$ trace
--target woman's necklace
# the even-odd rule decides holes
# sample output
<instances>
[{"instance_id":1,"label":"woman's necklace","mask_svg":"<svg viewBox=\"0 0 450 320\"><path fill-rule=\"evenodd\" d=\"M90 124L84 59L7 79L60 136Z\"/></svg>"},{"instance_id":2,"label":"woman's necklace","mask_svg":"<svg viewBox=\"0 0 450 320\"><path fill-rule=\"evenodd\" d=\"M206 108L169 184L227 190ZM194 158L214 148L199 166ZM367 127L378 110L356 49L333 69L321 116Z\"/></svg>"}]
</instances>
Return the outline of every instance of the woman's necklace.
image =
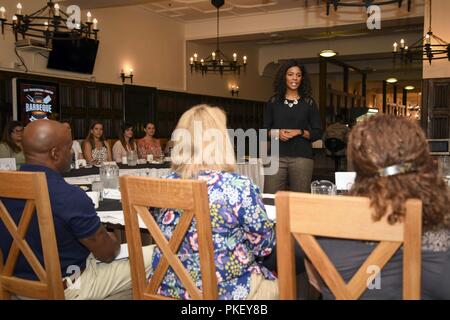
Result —
<instances>
[{"instance_id":1,"label":"woman's necklace","mask_svg":"<svg viewBox=\"0 0 450 320\"><path fill-rule=\"evenodd\" d=\"M299 104L298 103L298 100L301 98L297 97L296 99L292 100L286 99L284 100L284 104L289 106L291 108L295 105Z\"/></svg>"}]
</instances>

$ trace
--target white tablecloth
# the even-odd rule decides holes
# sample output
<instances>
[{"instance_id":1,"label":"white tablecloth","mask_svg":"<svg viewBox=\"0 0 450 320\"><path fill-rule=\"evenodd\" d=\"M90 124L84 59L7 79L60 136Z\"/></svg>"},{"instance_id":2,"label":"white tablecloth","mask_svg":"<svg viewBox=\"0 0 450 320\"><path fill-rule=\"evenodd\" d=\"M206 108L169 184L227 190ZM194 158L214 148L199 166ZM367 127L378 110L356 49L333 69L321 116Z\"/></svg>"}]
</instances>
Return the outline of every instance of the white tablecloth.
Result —
<instances>
[{"instance_id":1,"label":"white tablecloth","mask_svg":"<svg viewBox=\"0 0 450 320\"><path fill-rule=\"evenodd\" d=\"M264 191L264 180L263 167L261 161L254 159L249 162L237 165L237 173L249 177L259 188L261 193ZM166 176L170 171L171 169L167 168L167 169L146 168L144 169L119 169L119 176L128 175L137 176L160 177ZM124 225L123 211L99 211L98 214L102 223L108 223ZM100 180L99 175L87 175L89 176L72 177L64 178L67 183L76 185L89 184L96 180ZM276 215L274 206L266 205L267 214L270 219L275 221ZM139 224L141 228L146 228L145 224L140 219ZM274 195L266 195L265 193L264 198L270 198Z\"/></svg>"},{"instance_id":2,"label":"white tablecloth","mask_svg":"<svg viewBox=\"0 0 450 320\"><path fill-rule=\"evenodd\" d=\"M257 161L256 163L252 162L243 164L237 164L237 173L248 177L259 187L261 194L264 189L264 179L263 168L261 162ZM171 169L167 168L163 169L149 168L143 169L119 169L119 176L127 175L136 176L163 177L170 173ZM90 184L96 180L100 180L99 175L87 175L89 176L71 177L65 178L65 181L71 184L79 185L82 184Z\"/></svg>"}]
</instances>

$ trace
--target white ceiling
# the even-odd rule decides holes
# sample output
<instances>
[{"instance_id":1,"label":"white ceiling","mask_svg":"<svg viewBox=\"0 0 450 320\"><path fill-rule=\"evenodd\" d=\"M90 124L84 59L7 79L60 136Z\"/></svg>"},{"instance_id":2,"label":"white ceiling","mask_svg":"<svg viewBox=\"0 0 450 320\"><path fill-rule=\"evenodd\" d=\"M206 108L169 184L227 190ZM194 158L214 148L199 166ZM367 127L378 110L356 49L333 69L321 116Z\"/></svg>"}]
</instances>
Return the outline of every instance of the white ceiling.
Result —
<instances>
[{"instance_id":1,"label":"white ceiling","mask_svg":"<svg viewBox=\"0 0 450 320\"><path fill-rule=\"evenodd\" d=\"M60 2L68 5L73 4L77 4L83 9L88 9L112 7L123 6L139 5L151 11L180 21L187 22L215 18L216 16L216 8L212 5L210 0L64 0ZM230 16L235 17L239 16L274 12L288 10L289 9L321 4L321 0L226 0L224 5L220 9L220 16L225 17Z\"/></svg>"},{"instance_id":2,"label":"white ceiling","mask_svg":"<svg viewBox=\"0 0 450 320\"><path fill-rule=\"evenodd\" d=\"M218 10L212 5L210 0L160 0L158 1L151 1L143 6L156 13L160 14L185 22L189 22L215 18ZM220 9L220 17L235 17L265 13L272 13L301 7L305 7L306 4L311 5L321 4L320 0L231 0L226 0L224 5Z\"/></svg>"},{"instance_id":3,"label":"white ceiling","mask_svg":"<svg viewBox=\"0 0 450 320\"><path fill-rule=\"evenodd\" d=\"M326 39L340 39L378 36L384 34L411 32L417 32L418 36L423 32L423 17L387 21L383 21L383 30L368 32L366 25L350 25L338 26L331 29L321 28L296 30L292 30L221 37L221 42L241 42L252 43L258 46L315 41ZM83 9L91 9L137 5L141 8L160 15L165 16L183 23L190 23L205 20L212 20L216 18L216 8L211 4L211 0L61 0L65 5L76 4ZM288 12L292 9L319 6L325 6L325 0L225 0L225 4L220 9L220 17L242 17L267 13ZM391 59L377 55L370 57L366 55L359 57L340 57L339 59L362 69L369 69L374 73L397 68ZM195 42L206 44L215 42L215 38L197 39ZM419 78L421 77L421 65L409 66L409 69L416 70ZM278 66L269 64L264 73L274 70ZM310 62L315 64L316 60Z\"/></svg>"}]
</instances>

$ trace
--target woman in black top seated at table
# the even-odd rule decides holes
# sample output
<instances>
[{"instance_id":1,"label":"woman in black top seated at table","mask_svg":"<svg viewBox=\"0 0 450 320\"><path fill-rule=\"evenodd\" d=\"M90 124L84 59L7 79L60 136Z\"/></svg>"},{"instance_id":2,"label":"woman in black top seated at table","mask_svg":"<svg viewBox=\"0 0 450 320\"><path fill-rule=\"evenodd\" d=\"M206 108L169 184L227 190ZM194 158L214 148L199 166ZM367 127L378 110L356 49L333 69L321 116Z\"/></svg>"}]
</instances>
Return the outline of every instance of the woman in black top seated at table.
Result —
<instances>
[{"instance_id":1,"label":"woman in black top seated at table","mask_svg":"<svg viewBox=\"0 0 450 320\"><path fill-rule=\"evenodd\" d=\"M450 299L450 197L449 190L438 170L437 166L430 155L428 145L422 129L411 120L385 115L373 117L357 125L351 130L347 153L352 161L357 174L355 182L350 192L352 195L369 197L374 211L373 220L378 221L386 216L391 225L400 222L405 214L405 200L413 198L419 199L423 202L422 223L422 299ZM319 242L346 282L354 275L364 261L376 246L370 243L350 240L322 239ZM366 290L361 299L402 299L402 253L400 249L381 271L381 285L380 289ZM331 299L332 295L325 287L322 294L325 299Z\"/></svg>"},{"instance_id":2,"label":"woman in black top seated at table","mask_svg":"<svg viewBox=\"0 0 450 320\"><path fill-rule=\"evenodd\" d=\"M276 175L267 175L264 192L271 193L286 189L288 182L291 191L302 192L309 192L314 165L313 158L312 143L322 137L322 127L320 115L316 104L311 95L311 88L308 74L304 66L296 60L289 60L280 67L274 82L275 95L269 100L264 116L264 128L269 129L269 136L279 139L279 169Z\"/></svg>"}]
</instances>

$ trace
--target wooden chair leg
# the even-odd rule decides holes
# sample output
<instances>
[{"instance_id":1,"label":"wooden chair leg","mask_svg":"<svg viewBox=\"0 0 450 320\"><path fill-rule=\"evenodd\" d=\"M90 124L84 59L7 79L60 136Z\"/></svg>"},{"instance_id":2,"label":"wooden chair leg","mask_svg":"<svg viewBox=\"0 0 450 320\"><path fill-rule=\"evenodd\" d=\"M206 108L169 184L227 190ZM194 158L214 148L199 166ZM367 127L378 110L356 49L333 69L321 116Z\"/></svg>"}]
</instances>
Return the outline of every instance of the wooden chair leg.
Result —
<instances>
[{"instance_id":1,"label":"wooden chair leg","mask_svg":"<svg viewBox=\"0 0 450 320\"><path fill-rule=\"evenodd\" d=\"M4 289L0 278L0 300L11 300L11 296L9 292L5 290ZM4 264L2 251L0 249L0 277L3 273L3 268Z\"/></svg>"}]
</instances>

